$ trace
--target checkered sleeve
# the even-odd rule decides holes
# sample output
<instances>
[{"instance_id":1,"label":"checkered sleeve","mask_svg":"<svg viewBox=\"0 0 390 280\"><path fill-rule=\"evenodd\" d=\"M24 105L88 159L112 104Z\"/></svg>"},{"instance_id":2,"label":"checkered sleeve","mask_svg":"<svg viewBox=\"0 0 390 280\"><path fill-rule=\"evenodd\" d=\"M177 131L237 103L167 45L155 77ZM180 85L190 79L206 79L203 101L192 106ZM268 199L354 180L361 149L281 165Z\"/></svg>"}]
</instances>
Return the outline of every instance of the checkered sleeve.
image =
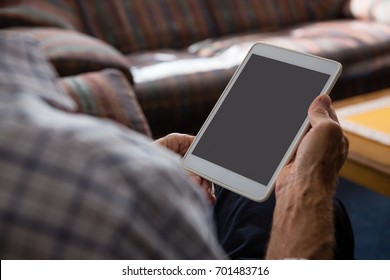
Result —
<instances>
[{"instance_id":1,"label":"checkered sleeve","mask_svg":"<svg viewBox=\"0 0 390 280\"><path fill-rule=\"evenodd\" d=\"M36 46L21 39L5 38L0 36L0 78L6 71L9 79L0 79L0 259L198 259L221 258L224 254L215 237L210 209L199 190L189 183L176 156L155 146L147 138L107 120L99 120L88 116L71 114L56 109L48 105L46 97L56 101L57 92L49 69L45 66ZM18 42L17 56L9 47Z\"/></svg>"}]
</instances>

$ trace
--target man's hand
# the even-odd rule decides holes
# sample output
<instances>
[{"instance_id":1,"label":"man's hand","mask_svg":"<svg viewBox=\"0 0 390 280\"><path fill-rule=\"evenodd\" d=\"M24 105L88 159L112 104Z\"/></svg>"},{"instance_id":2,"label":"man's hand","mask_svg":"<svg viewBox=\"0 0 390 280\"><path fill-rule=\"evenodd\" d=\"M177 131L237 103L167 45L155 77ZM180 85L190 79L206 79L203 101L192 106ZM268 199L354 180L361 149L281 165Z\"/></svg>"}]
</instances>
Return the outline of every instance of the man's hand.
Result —
<instances>
[{"instance_id":1,"label":"man's hand","mask_svg":"<svg viewBox=\"0 0 390 280\"><path fill-rule=\"evenodd\" d=\"M294 159L283 169L276 182L276 203L270 240L266 258L274 259L287 258L326 259L333 258L333 248L335 244L332 201L339 172L346 158L348 147L348 140L343 134L335 113L331 106L331 100L326 94L315 98L308 111L311 128L302 140L298 148Z\"/></svg>"},{"instance_id":2,"label":"man's hand","mask_svg":"<svg viewBox=\"0 0 390 280\"><path fill-rule=\"evenodd\" d=\"M155 143L159 144L180 155L183 157L189 148L191 144L195 138L195 136L186 135L186 134L173 133L166 136L155 141ZM212 183L192 173L188 172L189 179L201 187L201 188L205 193L211 203L215 203L215 198Z\"/></svg>"},{"instance_id":3,"label":"man's hand","mask_svg":"<svg viewBox=\"0 0 390 280\"><path fill-rule=\"evenodd\" d=\"M284 169L278 178L276 187L276 191L282 191L288 182L292 183L298 182L303 178L309 177L316 182L315 186L327 186L326 190L333 192L339 172L346 158L348 151L348 140L344 135L340 126L335 112L331 106L331 101L328 95L321 95L312 102L308 114L311 128L302 140L297 150L295 157Z\"/></svg>"},{"instance_id":4,"label":"man's hand","mask_svg":"<svg viewBox=\"0 0 390 280\"><path fill-rule=\"evenodd\" d=\"M173 133L166 136L155 141L155 143L157 143L180 155L183 157L192 143L195 138L195 136L187 135L185 134Z\"/></svg>"}]
</instances>

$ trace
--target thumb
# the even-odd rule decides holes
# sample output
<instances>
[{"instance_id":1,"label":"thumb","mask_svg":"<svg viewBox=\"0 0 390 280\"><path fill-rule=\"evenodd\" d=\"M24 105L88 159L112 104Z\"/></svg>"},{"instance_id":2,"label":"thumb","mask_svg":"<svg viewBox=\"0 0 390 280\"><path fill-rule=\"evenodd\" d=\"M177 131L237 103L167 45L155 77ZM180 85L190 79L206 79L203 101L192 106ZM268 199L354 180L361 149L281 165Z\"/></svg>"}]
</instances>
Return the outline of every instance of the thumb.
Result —
<instances>
[{"instance_id":1,"label":"thumb","mask_svg":"<svg viewBox=\"0 0 390 280\"><path fill-rule=\"evenodd\" d=\"M309 118L311 126L316 126L318 123L331 120L329 113L331 109L331 100L329 96L324 94L317 97L312 103L309 108L308 113Z\"/></svg>"}]
</instances>

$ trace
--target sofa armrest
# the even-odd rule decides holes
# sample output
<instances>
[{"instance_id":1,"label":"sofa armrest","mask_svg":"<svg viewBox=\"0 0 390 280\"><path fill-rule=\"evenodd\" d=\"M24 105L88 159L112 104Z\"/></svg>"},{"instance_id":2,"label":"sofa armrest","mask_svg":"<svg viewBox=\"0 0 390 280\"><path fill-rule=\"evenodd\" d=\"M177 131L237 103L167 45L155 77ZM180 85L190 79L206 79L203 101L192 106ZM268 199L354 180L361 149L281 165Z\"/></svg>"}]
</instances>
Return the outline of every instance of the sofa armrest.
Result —
<instances>
[{"instance_id":1,"label":"sofa armrest","mask_svg":"<svg viewBox=\"0 0 390 280\"><path fill-rule=\"evenodd\" d=\"M128 82L124 75L119 71L115 69L107 69L103 71L94 72L63 78L59 82L68 94L77 103L77 112L101 118L111 119L147 136L151 136L151 131L131 85Z\"/></svg>"},{"instance_id":2,"label":"sofa armrest","mask_svg":"<svg viewBox=\"0 0 390 280\"><path fill-rule=\"evenodd\" d=\"M358 19L367 20L377 21L379 22L390 23L390 0L349 0L345 5L345 13L347 16L351 16Z\"/></svg>"},{"instance_id":3,"label":"sofa armrest","mask_svg":"<svg viewBox=\"0 0 390 280\"><path fill-rule=\"evenodd\" d=\"M132 77L129 68L129 61L118 50L98 39L75 31L56 28L43 28L12 28L7 32L16 32L31 37L39 42L43 52L54 66L61 77L102 70L108 68L114 68L120 70L132 83Z\"/></svg>"}]
</instances>

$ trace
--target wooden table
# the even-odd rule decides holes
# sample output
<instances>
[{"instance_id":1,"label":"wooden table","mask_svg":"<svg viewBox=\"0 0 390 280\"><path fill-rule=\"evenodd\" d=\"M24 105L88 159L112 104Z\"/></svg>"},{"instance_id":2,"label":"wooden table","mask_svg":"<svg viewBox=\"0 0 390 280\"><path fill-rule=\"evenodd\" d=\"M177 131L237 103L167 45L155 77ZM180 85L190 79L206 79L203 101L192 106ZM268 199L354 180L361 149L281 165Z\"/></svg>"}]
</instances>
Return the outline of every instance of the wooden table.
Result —
<instances>
[{"instance_id":1,"label":"wooden table","mask_svg":"<svg viewBox=\"0 0 390 280\"><path fill-rule=\"evenodd\" d=\"M346 131L344 131L350 142L349 152L347 160L341 171L341 176L358 184L385 195L390 196L390 147ZM384 90L363 95L334 102L333 106L336 108L340 108L348 105L355 104L370 100L384 96L390 96L390 89ZM384 120L382 121L390 122L390 120Z\"/></svg>"}]
</instances>

